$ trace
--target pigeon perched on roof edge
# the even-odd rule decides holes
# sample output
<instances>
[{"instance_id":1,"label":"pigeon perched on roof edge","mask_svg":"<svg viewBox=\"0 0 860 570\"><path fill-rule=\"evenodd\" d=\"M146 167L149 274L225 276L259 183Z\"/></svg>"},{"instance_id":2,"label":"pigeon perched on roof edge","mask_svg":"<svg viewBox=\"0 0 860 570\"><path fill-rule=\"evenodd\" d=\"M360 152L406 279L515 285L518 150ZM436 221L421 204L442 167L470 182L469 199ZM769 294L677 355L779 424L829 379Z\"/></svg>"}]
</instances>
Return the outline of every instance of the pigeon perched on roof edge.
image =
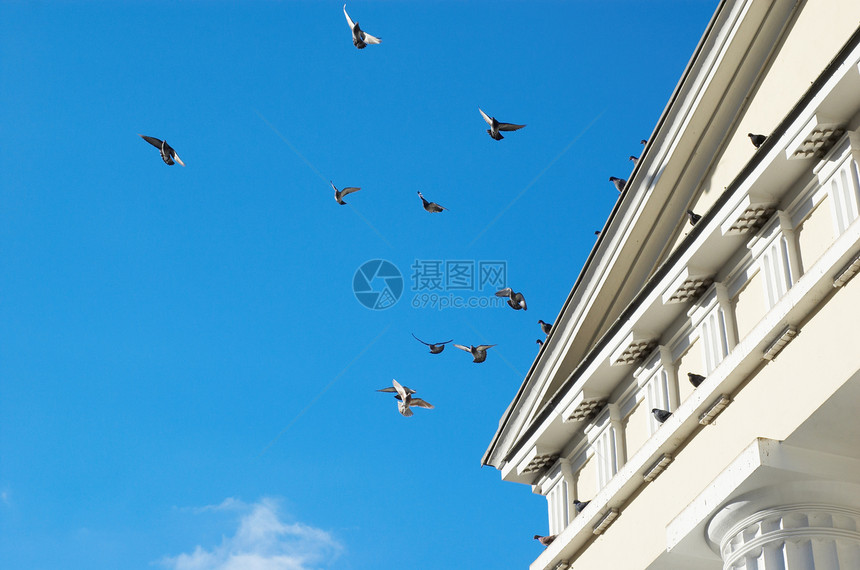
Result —
<instances>
[{"instance_id":1,"label":"pigeon perched on roof edge","mask_svg":"<svg viewBox=\"0 0 860 570\"><path fill-rule=\"evenodd\" d=\"M653 408L652 413L657 421L662 424L673 414L668 411L657 408Z\"/></svg>"},{"instance_id":2,"label":"pigeon perched on roof edge","mask_svg":"<svg viewBox=\"0 0 860 570\"><path fill-rule=\"evenodd\" d=\"M619 192L623 191L625 187L627 182L625 179L621 179L613 176L609 178L609 181L614 183L614 184L616 188Z\"/></svg>"},{"instance_id":3,"label":"pigeon perched on roof edge","mask_svg":"<svg viewBox=\"0 0 860 570\"><path fill-rule=\"evenodd\" d=\"M759 148L766 140L767 136L759 134L748 133L747 135L750 139L755 148Z\"/></svg>"}]
</instances>

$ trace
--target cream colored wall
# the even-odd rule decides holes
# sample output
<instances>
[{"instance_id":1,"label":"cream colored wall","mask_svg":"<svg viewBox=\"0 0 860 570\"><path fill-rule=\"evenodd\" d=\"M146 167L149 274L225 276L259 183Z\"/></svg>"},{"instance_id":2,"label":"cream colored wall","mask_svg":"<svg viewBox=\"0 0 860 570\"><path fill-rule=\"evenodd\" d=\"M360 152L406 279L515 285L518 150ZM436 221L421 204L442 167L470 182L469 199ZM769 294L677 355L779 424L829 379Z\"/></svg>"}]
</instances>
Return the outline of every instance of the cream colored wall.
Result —
<instances>
[{"instance_id":1,"label":"cream colored wall","mask_svg":"<svg viewBox=\"0 0 860 570\"><path fill-rule=\"evenodd\" d=\"M834 241L834 224L829 201L829 195L825 195L825 197L807 217L802 223L798 225L795 231L797 235L802 267L806 271Z\"/></svg>"},{"instance_id":2,"label":"cream colored wall","mask_svg":"<svg viewBox=\"0 0 860 570\"><path fill-rule=\"evenodd\" d=\"M764 292L761 271L756 271L732 300L732 305L737 325L739 340L743 340L745 337L766 313L768 309Z\"/></svg>"},{"instance_id":3,"label":"cream colored wall","mask_svg":"<svg viewBox=\"0 0 860 570\"><path fill-rule=\"evenodd\" d=\"M797 228L803 262L806 268L833 242L832 222L826 197ZM738 328L738 337L741 341L761 320L768 310L764 293L761 272L757 270L731 301ZM623 420L623 426L627 457L632 457L651 436L650 427L650 412L644 397ZM701 339L696 339L676 362L677 370L679 402L682 402L696 390L687 380L687 372L704 373L704 361L702 353ZM592 456L575 475L579 497L592 497L599 491L597 467L597 456Z\"/></svg>"},{"instance_id":4,"label":"cream colored wall","mask_svg":"<svg viewBox=\"0 0 860 570\"><path fill-rule=\"evenodd\" d=\"M651 436L649 425L650 421L650 410L647 409L647 403L644 398L636 406L627 417L624 422L624 430L626 441L626 445L627 457L632 457L638 450Z\"/></svg>"},{"instance_id":5,"label":"cream colored wall","mask_svg":"<svg viewBox=\"0 0 860 570\"><path fill-rule=\"evenodd\" d=\"M578 498L581 500L587 500L582 497L589 498L594 496L599 491L598 484L597 459L596 455L591 456L580 470L573 475L576 482L575 489L576 496L572 498Z\"/></svg>"},{"instance_id":6,"label":"cream colored wall","mask_svg":"<svg viewBox=\"0 0 860 570\"><path fill-rule=\"evenodd\" d=\"M792 29L767 70L761 83L754 92L747 108L743 109L735 130L727 135L727 145L715 162L715 166L703 183L704 193L696 199L693 209L700 214L706 212L756 151L746 133L769 134L783 119L855 31L860 21L860 3L856 0L807 0L802 6Z\"/></svg>"},{"instance_id":7,"label":"cream colored wall","mask_svg":"<svg viewBox=\"0 0 860 570\"><path fill-rule=\"evenodd\" d=\"M698 374L705 374L705 368L702 351L701 339L698 339L690 345L687 350L679 359L677 363L678 369L678 387L679 403L682 403L695 389L688 380L687 373L692 372Z\"/></svg>"},{"instance_id":8,"label":"cream colored wall","mask_svg":"<svg viewBox=\"0 0 860 570\"><path fill-rule=\"evenodd\" d=\"M856 278L838 291L810 322L802 324L800 333L773 362L767 364L734 396L734 400L712 425L703 428L677 453L675 461L653 482L644 487L632 502L621 507L621 517L572 562L578 570L596 570L606 568L645 568L666 549L666 526L744 449L757 437L784 440L860 368L860 356L854 336L841 333L855 328L857 309L860 304L860 278Z\"/></svg>"}]
</instances>

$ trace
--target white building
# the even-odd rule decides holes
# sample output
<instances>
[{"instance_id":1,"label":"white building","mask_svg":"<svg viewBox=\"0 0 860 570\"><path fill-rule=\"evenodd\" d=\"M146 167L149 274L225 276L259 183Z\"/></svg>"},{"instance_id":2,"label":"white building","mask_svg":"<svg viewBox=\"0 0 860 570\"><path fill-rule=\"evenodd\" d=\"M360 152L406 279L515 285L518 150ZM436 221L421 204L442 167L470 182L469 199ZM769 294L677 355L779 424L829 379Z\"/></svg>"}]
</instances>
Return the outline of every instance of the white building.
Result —
<instances>
[{"instance_id":1,"label":"white building","mask_svg":"<svg viewBox=\"0 0 860 570\"><path fill-rule=\"evenodd\" d=\"M548 501L549 533L558 537L531 565L532 570L593 569L860 569L860 279L852 279L860 261L860 0L725 0L720 3L542 349L505 414L482 462L499 469L504 480L528 484ZM769 135L759 150L753 147L747 133ZM661 425L650 412L655 407L673 412ZM688 372L707 376L696 389L688 379ZM703 217L694 227L684 214L689 208ZM591 502L578 514L574 499Z\"/></svg>"}]
</instances>

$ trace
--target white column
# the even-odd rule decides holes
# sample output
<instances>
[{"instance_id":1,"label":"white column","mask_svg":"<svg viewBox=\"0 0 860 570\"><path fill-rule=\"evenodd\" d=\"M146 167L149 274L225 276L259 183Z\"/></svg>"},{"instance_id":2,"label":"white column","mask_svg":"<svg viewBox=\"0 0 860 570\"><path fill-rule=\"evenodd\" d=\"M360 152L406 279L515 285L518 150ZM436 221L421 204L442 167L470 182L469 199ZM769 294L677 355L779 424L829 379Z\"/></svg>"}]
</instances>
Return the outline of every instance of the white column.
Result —
<instances>
[{"instance_id":1,"label":"white column","mask_svg":"<svg viewBox=\"0 0 860 570\"><path fill-rule=\"evenodd\" d=\"M802 274L802 268L797 235L789 214L782 210L777 212L781 229L786 241L788 261L790 276L790 281L792 285L797 282Z\"/></svg>"},{"instance_id":2,"label":"white column","mask_svg":"<svg viewBox=\"0 0 860 570\"><path fill-rule=\"evenodd\" d=\"M764 509L749 515L727 529L725 525L717 525L726 530L719 539L719 548L724 570L837 570L860 569L860 510L829 504L806 503Z\"/></svg>"},{"instance_id":3,"label":"white column","mask_svg":"<svg viewBox=\"0 0 860 570\"><path fill-rule=\"evenodd\" d=\"M731 301L725 283L715 282L716 293L718 302L721 309L724 320L726 342L728 349L730 353L738 343L736 318L733 310Z\"/></svg>"},{"instance_id":4,"label":"white column","mask_svg":"<svg viewBox=\"0 0 860 570\"><path fill-rule=\"evenodd\" d=\"M611 426L615 433L616 446L616 472L627 462L627 453L626 436L619 406L615 403L608 403L607 407L609 411L610 422Z\"/></svg>"},{"instance_id":5,"label":"white column","mask_svg":"<svg viewBox=\"0 0 860 570\"><path fill-rule=\"evenodd\" d=\"M667 375L667 393L669 404L668 410L673 411L680 405L678 370L675 364L671 349L666 346L661 345L659 348L659 353L662 367Z\"/></svg>"}]
</instances>

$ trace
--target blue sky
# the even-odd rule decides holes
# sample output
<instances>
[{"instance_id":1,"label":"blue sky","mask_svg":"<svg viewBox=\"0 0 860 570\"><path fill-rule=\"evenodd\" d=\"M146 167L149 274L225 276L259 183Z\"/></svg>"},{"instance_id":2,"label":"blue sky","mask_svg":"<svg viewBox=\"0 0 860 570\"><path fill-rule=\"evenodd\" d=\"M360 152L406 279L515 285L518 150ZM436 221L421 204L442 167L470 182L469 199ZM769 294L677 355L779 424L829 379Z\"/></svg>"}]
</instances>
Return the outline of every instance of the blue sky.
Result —
<instances>
[{"instance_id":1,"label":"blue sky","mask_svg":"<svg viewBox=\"0 0 860 570\"><path fill-rule=\"evenodd\" d=\"M356 50L339 2L3 2L0 6L0 252L0 566L24 569L306 569L526 567L542 550L531 536L547 532L545 500L479 463L501 417L537 353L538 319L554 321L618 194L607 177L626 177L657 120L718 2L682 0L601 2L359 2L346 5L351 17L384 43ZM524 293L530 309L412 307L423 302L410 269L416 261L504 261L507 284ZM394 307L373 312L360 304L351 290L356 269L373 258L390 260L403 274L405 290ZM396 378L436 406L401 418L390 394L375 393ZM426 340L497 344L482 365L452 347L432 356L410 333ZM487 135L478 107L503 121L528 124L497 142ZM138 133L168 140L188 166L167 166ZM494 287L441 292L449 299L487 299ZM328 182L363 188L336 205ZM421 208L418 190L450 210L431 215Z\"/></svg>"}]
</instances>

